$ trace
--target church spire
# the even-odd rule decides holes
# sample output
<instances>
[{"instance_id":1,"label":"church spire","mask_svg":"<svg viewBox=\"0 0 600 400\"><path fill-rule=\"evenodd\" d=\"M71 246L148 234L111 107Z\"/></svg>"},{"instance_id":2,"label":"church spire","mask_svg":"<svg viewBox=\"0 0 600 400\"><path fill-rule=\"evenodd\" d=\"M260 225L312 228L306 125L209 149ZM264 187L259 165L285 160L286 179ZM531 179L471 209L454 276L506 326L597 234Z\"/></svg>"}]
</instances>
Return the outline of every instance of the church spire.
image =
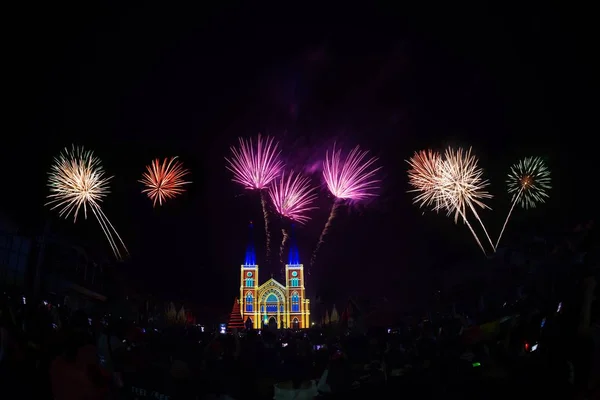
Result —
<instances>
[{"instance_id":1,"label":"church spire","mask_svg":"<svg viewBox=\"0 0 600 400\"><path fill-rule=\"evenodd\" d=\"M254 244L253 229L253 224L251 220L249 224L248 235L248 243L245 255L245 258L244 265L256 265L256 256Z\"/></svg>"},{"instance_id":2,"label":"church spire","mask_svg":"<svg viewBox=\"0 0 600 400\"><path fill-rule=\"evenodd\" d=\"M289 252L288 265L298 265L300 264L299 253L297 245L295 231L295 227L293 223L290 230L290 245Z\"/></svg>"}]
</instances>

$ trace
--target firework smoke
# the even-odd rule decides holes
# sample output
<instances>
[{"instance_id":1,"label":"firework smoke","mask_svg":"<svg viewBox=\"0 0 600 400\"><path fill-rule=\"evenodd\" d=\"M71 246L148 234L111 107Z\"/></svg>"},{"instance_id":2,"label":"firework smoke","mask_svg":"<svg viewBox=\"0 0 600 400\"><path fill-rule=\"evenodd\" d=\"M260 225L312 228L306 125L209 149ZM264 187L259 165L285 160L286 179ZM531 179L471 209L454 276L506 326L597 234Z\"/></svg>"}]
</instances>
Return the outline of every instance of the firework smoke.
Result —
<instances>
[{"instance_id":1,"label":"firework smoke","mask_svg":"<svg viewBox=\"0 0 600 400\"><path fill-rule=\"evenodd\" d=\"M116 237L127 254L127 250L123 241L100 207L100 203L109 192L109 182L112 177L107 177L99 159L95 157L92 151L85 151L83 147L77 147L73 146L70 152L66 147L55 159L50 171L48 184L50 191L46 205L50 205L52 210L59 208L59 216L67 219L72 214L75 223L79 212L83 208L84 218L87 219L87 210L90 209L96 218L116 257L122 260L122 255L114 237Z\"/></svg>"}]
</instances>

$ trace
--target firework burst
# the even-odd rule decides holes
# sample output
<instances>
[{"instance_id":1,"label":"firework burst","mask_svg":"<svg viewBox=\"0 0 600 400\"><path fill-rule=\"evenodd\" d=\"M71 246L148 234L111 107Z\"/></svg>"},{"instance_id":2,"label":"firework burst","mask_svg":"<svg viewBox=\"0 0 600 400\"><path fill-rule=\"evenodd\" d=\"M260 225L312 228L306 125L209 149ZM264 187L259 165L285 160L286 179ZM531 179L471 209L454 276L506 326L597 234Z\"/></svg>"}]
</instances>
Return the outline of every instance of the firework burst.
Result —
<instances>
[{"instance_id":1,"label":"firework burst","mask_svg":"<svg viewBox=\"0 0 600 400\"><path fill-rule=\"evenodd\" d=\"M311 186L309 178L300 174L296 174L296 176L293 171L286 177L284 172L268 190L274 208L281 217L303 224L311 218L307 216L307 212L316 208L312 206L317 196L315 192L316 188ZM279 253L280 261L283 265L283 253L288 236L286 229L282 229L282 240Z\"/></svg>"},{"instance_id":2,"label":"firework burst","mask_svg":"<svg viewBox=\"0 0 600 400\"><path fill-rule=\"evenodd\" d=\"M239 138L239 147L231 147L232 158L226 158L227 164L227 169L233 173L233 181L242 185L247 189L256 190L260 190L264 189L276 178L281 174L284 164L280 159L279 143L275 141L272 137L263 137L259 134L256 140Z\"/></svg>"},{"instance_id":3,"label":"firework burst","mask_svg":"<svg viewBox=\"0 0 600 400\"><path fill-rule=\"evenodd\" d=\"M350 201L357 202L376 197L375 191L379 188L380 180L376 179L376 174L382 167L375 167L378 160L376 157L369 157L369 152L361 150L357 145L344 159L341 149L336 150L335 144L331 152L327 151L325 159L323 163L323 176L327 187L330 192L335 198L328 218L312 256L311 265L315 264L316 256L335 217L339 206L342 201Z\"/></svg>"},{"instance_id":4,"label":"firework burst","mask_svg":"<svg viewBox=\"0 0 600 400\"><path fill-rule=\"evenodd\" d=\"M328 150L323 166L323 174L327 187L330 192L336 199L343 200L361 201L376 196L375 191L378 187L380 181L374 177L381 167L373 168L378 159L374 157L368 158L369 151L362 151L358 145L351 151L345 159L342 159L342 153L341 149L336 151L335 144L330 155Z\"/></svg>"},{"instance_id":5,"label":"firework burst","mask_svg":"<svg viewBox=\"0 0 600 400\"><path fill-rule=\"evenodd\" d=\"M497 247L516 204L518 204L525 209L535 208L540 203L544 203L549 196L548 192L551 188L551 181L550 172L545 163L540 157L526 157L512 166L508 176L507 182L508 192L512 197L512 202L511 207L496 243L495 247Z\"/></svg>"},{"instance_id":6,"label":"firework burst","mask_svg":"<svg viewBox=\"0 0 600 400\"><path fill-rule=\"evenodd\" d=\"M550 172L543 160L538 157L527 157L513 165L509 174L507 182L508 188L508 193L512 195L512 201L517 203L522 207L526 209L535 208L537 204L542 203L549 197L548 192L551 188L551 181Z\"/></svg>"},{"instance_id":7,"label":"firework burst","mask_svg":"<svg viewBox=\"0 0 600 400\"><path fill-rule=\"evenodd\" d=\"M407 161L410 167L408 172L409 184L414 188L409 192L417 192L413 202L421 207L431 207L434 211L445 210L449 216L454 215L455 224L460 217L470 230L482 251L486 252L478 236L467 219L467 209L471 210L481 225L491 244L487 231L476 210L475 205L484 208L488 208L482 200L493 197L484 190L489 183L483 179L483 170L479 168L477 158L468 150L447 148L443 157L439 153L429 150L416 152L412 158Z\"/></svg>"},{"instance_id":8,"label":"firework burst","mask_svg":"<svg viewBox=\"0 0 600 400\"><path fill-rule=\"evenodd\" d=\"M309 178L300 174L295 175L292 171L286 178L285 172L269 189L269 194L276 211L283 217L297 222L302 224L306 222L311 218L306 215L307 212L316 208L312 206L317 196L315 192L315 187L311 186Z\"/></svg>"},{"instance_id":9,"label":"firework burst","mask_svg":"<svg viewBox=\"0 0 600 400\"><path fill-rule=\"evenodd\" d=\"M442 158L440 153L429 150L423 150L415 153L413 157L407 161L410 167L408 171L409 185L414 188L408 192L414 192L418 193L414 198L414 203L419 205L419 207L432 207L435 211L445 208L447 197L442 189L442 179L441 168Z\"/></svg>"},{"instance_id":10,"label":"firework burst","mask_svg":"<svg viewBox=\"0 0 600 400\"><path fill-rule=\"evenodd\" d=\"M231 158L226 158L227 165L226 166L233 174L233 181L242 185L247 189L260 191L265 227L267 260L270 258L270 238L267 206L264 191L274 179L278 177L282 172L284 164L280 157L279 143L275 141L273 137L263 137L259 134L256 140L239 138L239 145L230 149L232 154Z\"/></svg>"},{"instance_id":11,"label":"firework burst","mask_svg":"<svg viewBox=\"0 0 600 400\"><path fill-rule=\"evenodd\" d=\"M468 205L475 213L474 204L484 209L489 207L481 200L492 198L492 195L488 193L485 189L490 183L483 179L483 170L478 167L478 159L471 153L471 149L465 152L462 148L456 149L448 148L445 153L443 161L440 164L441 183L444 193L456 201L450 202L455 205L455 221L457 221L461 210L464 214Z\"/></svg>"},{"instance_id":12,"label":"firework burst","mask_svg":"<svg viewBox=\"0 0 600 400\"><path fill-rule=\"evenodd\" d=\"M478 165L478 159L470 150L448 148L445 153L443 162L441 164L441 172L443 189L447 196L450 200L447 204L449 214L454 210L456 223L460 214L466 216L466 207L470 209L480 224L493 250L495 247L482 220L479 216L475 206L483 208L490 208L482 201L493 197L485 189L489 184L488 180L483 179L483 170Z\"/></svg>"},{"instance_id":13,"label":"firework burst","mask_svg":"<svg viewBox=\"0 0 600 400\"><path fill-rule=\"evenodd\" d=\"M184 185L191 183L184 181L184 177L189 174L189 170L185 169L180 161L177 160L177 156L169 159L165 158L161 163L159 159L153 160L151 164L146 167L146 172L144 172L140 181L146 188L142 190L153 202L154 208L157 203L162 206L163 202L170 198L173 198L185 191Z\"/></svg>"},{"instance_id":14,"label":"firework burst","mask_svg":"<svg viewBox=\"0 0 600 400\"><path fill-rule=\"evenodd\" d=\"M52 210L59 209L59 217L69 218L72 213L75 223L81 209L86 219L88 209L92 212L98 221L116 257L122 260L122 255L114 237L120 242L126 254L127 250L122 240L102 210L100 204L109 192L109 182L112 177L107 177L99 159L95 157L92 151L87 151L82 147L73 146L71 150L65 148L55 159L50 171L48 185L50 189L49 201L45 204L51 206Z\"/></svg>"}]
</instances>

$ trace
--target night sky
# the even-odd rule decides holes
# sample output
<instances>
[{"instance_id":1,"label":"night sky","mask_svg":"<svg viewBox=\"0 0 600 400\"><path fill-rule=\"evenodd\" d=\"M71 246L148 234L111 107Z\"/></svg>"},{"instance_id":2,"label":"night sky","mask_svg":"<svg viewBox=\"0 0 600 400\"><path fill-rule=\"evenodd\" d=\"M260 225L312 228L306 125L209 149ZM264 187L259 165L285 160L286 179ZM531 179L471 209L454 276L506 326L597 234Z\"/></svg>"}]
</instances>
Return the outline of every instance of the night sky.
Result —
<instances>
[{"instance_id":1,"label":"night sky","mask_svg":"<svg viewBox=\"0 0 600 400\"><path fill-rule=\"evenodd\" d=\"M308 291L336 301L350 294L385 296L401 303L412 303L428 294L428 278L435 269L482 257L467 229L440 215L425 213L412 206L406 180L406 160L415 150L453 145L473 146L491 182L493 212L482 212L489 229L497 235L509 206L504 180L510 164L525 155L545 156L554 174L550 203L532 212L516 211L506 238L518 232L559 232L582 220L594 217L588 188L595 180L586 175L598 150L593 141L598 132L592 76L591 12L552 9L545 4L511 10L491 8L395 9L283 9L242 7L185 9L166 6L76 8L81 6L50 4L8 12L9 34L5 36L5 98L2 152L3 180L2 210L28 232L39 233L49 217L53 232L92 241L104 251L110 252L96 221L63 221L44 207L47 174L53 156L72 142L94 150L114 179L104 209L130 249L132 259L121 267L142 289L167 297L227 308L239 291L239 266L243 260L249 220L255 220L258 257L263 279L280 268L265 266L262 215L258 196L231 182L223 160L237 137L265 133L280 139L288 166L312 172L333 140L348 147L360 144L381 158L383 184L377 201L341 210L307 282ZM140 192L139 177L152 158L178 155L192 173L193 183L186 194L157 209ZM323 188L313 220L297 231L301 260L307 265L332 201ZM281 225L273 215L273 248L278 249ZM315 184L322 184L318 170L313 176Z\"/></svg>"}]
</instances>

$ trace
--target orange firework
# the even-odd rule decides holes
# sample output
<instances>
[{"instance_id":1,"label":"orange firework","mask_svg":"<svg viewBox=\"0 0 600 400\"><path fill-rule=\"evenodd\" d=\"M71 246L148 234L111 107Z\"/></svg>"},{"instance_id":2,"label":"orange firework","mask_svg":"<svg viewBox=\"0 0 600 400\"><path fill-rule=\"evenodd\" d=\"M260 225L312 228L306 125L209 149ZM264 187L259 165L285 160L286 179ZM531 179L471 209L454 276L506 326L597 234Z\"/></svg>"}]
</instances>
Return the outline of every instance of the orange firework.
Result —
<instances>
[{"instance_id":1,"label":"orange firework","mask_svg":"<svg viewBox=\"0 0 600 400\"><path fill-rule=\"evenodd\" d=\"M189 174L189 170L185 169L182 163L178 161L176 156L169 159L165 158L162 162L158 159L153 160L151 164L146 167L147 171L143 173L142 178L140 181L146 188L142 190L153 202L155 208L157 201L160 206L169 198L173 198L185 191L184 185L191 183L183 180L184 177Z\"/></svg>"}]
</instances>

